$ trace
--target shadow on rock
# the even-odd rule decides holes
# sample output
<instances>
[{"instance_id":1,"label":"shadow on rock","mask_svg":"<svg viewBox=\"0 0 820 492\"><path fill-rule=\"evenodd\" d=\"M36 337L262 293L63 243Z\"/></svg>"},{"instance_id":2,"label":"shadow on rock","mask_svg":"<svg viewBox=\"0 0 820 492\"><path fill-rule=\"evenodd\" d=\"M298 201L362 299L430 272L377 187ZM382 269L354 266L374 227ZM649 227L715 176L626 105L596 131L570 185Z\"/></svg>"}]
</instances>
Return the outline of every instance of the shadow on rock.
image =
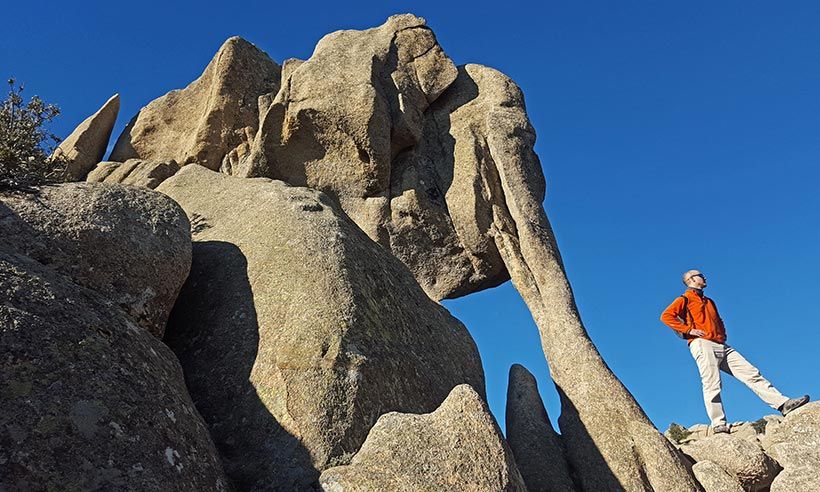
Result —
<instances>
[{"instance_id":1,"label":"shadow on rock","mask_svg":"<svg viewBox=\"0 0 820 492\"><path fill-rule=\"evenodd\" d=\"M227 474L238 490L308 490L318 478L319 472L313 466L307 451L298 440L285 431L261 401L249 378L258 353L259 327L247 270L247 261L240 249L227 241L194 242L191 273L171 314L164 340L177 355L184 370L186 383L197 408L204 418L219 451ZM272 476L291 477L283 483L272 483L263 479Z\"/></svg>"},{"instance_id":2,"label":"shadow on rock","mask_svg":"<svg viewBox=\"0 0 820 492\"><path fill-rule=\"evenodd\" d=\"M582 422L577 409L561 388L556 383L556 389L559 393L561 404L561 413L558 420L561 433L563 439L571 435L575 441L572 446L568 446L564 441L564 450L566 454L571 477L578 490L624 490L622 489L613 489L613 484L618 484L619 482ZM644 478L644 483L648 483L648 479Z\"/></svg>"}]
</instances>

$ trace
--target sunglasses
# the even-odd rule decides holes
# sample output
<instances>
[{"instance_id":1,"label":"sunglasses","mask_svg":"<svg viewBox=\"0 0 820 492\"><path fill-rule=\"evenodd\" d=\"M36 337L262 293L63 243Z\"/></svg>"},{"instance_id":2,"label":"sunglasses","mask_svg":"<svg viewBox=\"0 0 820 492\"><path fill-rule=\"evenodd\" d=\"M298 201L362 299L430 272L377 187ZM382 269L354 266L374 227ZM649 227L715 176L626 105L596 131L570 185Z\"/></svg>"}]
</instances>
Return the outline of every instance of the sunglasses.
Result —
<instances>
[{"instance_id":1,"label":"sunglasses","mask_svg":"<svg viewBox=\"0 0 820 492\"><path fill-rule=\"evenodd\" d=\"M692 278L699 277L700 277L705 280L705 276L704 275L699 273L700 274L695 274L689 277L690 281Z\"/></svg>"}]
</instances>

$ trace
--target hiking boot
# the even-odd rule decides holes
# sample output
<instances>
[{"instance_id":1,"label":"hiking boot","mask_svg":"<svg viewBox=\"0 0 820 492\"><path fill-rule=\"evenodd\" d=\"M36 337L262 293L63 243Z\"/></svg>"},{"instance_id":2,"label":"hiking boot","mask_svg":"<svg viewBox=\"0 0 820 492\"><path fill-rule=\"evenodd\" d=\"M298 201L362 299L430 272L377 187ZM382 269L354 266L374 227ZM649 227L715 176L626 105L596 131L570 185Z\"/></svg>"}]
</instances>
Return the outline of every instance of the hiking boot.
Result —
<instances>
[{"instance_id":1,"label":"hiking boot","mask_svg":"<svg viewBox=\"0 0 820 492\"><path fill-rule=\"evenodd\" d=\"M730 427L726 424L720 424L722 425L713 426L712 430L714 434L725 433L730 433Z\"/></svg>"},{"instance_id":2,"label":"hiking boot","mask_svg":"<svg viewBox=\"0 0 820 492\"><path fill-rule=\"evenodd\" d=\"M793 398L786 401L779 409L784 416L785 416L792 411L806 404L810 400L809 395L805 395L799 398Z\"/></svg>"}]
</instances>

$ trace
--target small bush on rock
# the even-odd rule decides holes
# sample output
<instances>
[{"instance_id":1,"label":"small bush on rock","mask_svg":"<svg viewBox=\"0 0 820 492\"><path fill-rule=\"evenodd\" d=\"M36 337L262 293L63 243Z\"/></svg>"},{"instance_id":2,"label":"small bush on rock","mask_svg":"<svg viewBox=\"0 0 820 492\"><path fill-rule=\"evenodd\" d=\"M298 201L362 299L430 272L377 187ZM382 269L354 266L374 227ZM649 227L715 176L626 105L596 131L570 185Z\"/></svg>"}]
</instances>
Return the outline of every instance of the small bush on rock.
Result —
<instances>
[{"instance_id":1,"label":"small bush on rock","mask_svg":"<svg viewBox=\"0 0 820 492\"><path fill-rule=\"evenodd\" d=\"M765 434L766 426L767 426L767 422L765 418L762 418L752 423L751 425L757 434Z\"/></svg>"},{"instance_id":2,"label":"small bush on rock","mask_svg":"<svg viewBox=\"0 0 820 492\"><path fill-rule=\"evenodd\" d=\"M43 127L60 114L59 108L52 104L48 104L35 94L26 104L22 95L24 87L16 84L15 78L8 79L9 91L0 108L0 189L24 189L34 185L52 182L61 182L66 180L66 162L62 159L50 159L49 156L59 142L58 138Z\"/></svg>"},{"instance_id":3,"label":"small bush on rock","mask_svg":"<svg viewBox=\"0 0 820 492\"><path fill-rule=\"evenodd\" d=\"M693 433L679 424L675 423L671 423L666 433L674 442L679 443Z\"/></svg>"}]
</instances>

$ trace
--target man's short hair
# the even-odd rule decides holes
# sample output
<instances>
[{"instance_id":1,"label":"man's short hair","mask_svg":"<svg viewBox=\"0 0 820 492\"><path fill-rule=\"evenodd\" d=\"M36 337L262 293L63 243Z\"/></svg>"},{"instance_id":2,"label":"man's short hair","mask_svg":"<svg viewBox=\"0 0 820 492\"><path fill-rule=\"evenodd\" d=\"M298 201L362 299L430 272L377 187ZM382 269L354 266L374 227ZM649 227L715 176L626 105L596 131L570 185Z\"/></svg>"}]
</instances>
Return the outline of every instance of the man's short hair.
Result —
<instances>
[{"instance_id":1,"label":"man's short hair","mask_svg":"<svg viewBox=\"0 0 820 492\"><path fill-rule=\"evenodd\" d=\"M697 273L701 273L696 269L692 269L683 273L682 278L684 285L687 285L687 280L693 275Z\"/></svg>"}]
</instances>

